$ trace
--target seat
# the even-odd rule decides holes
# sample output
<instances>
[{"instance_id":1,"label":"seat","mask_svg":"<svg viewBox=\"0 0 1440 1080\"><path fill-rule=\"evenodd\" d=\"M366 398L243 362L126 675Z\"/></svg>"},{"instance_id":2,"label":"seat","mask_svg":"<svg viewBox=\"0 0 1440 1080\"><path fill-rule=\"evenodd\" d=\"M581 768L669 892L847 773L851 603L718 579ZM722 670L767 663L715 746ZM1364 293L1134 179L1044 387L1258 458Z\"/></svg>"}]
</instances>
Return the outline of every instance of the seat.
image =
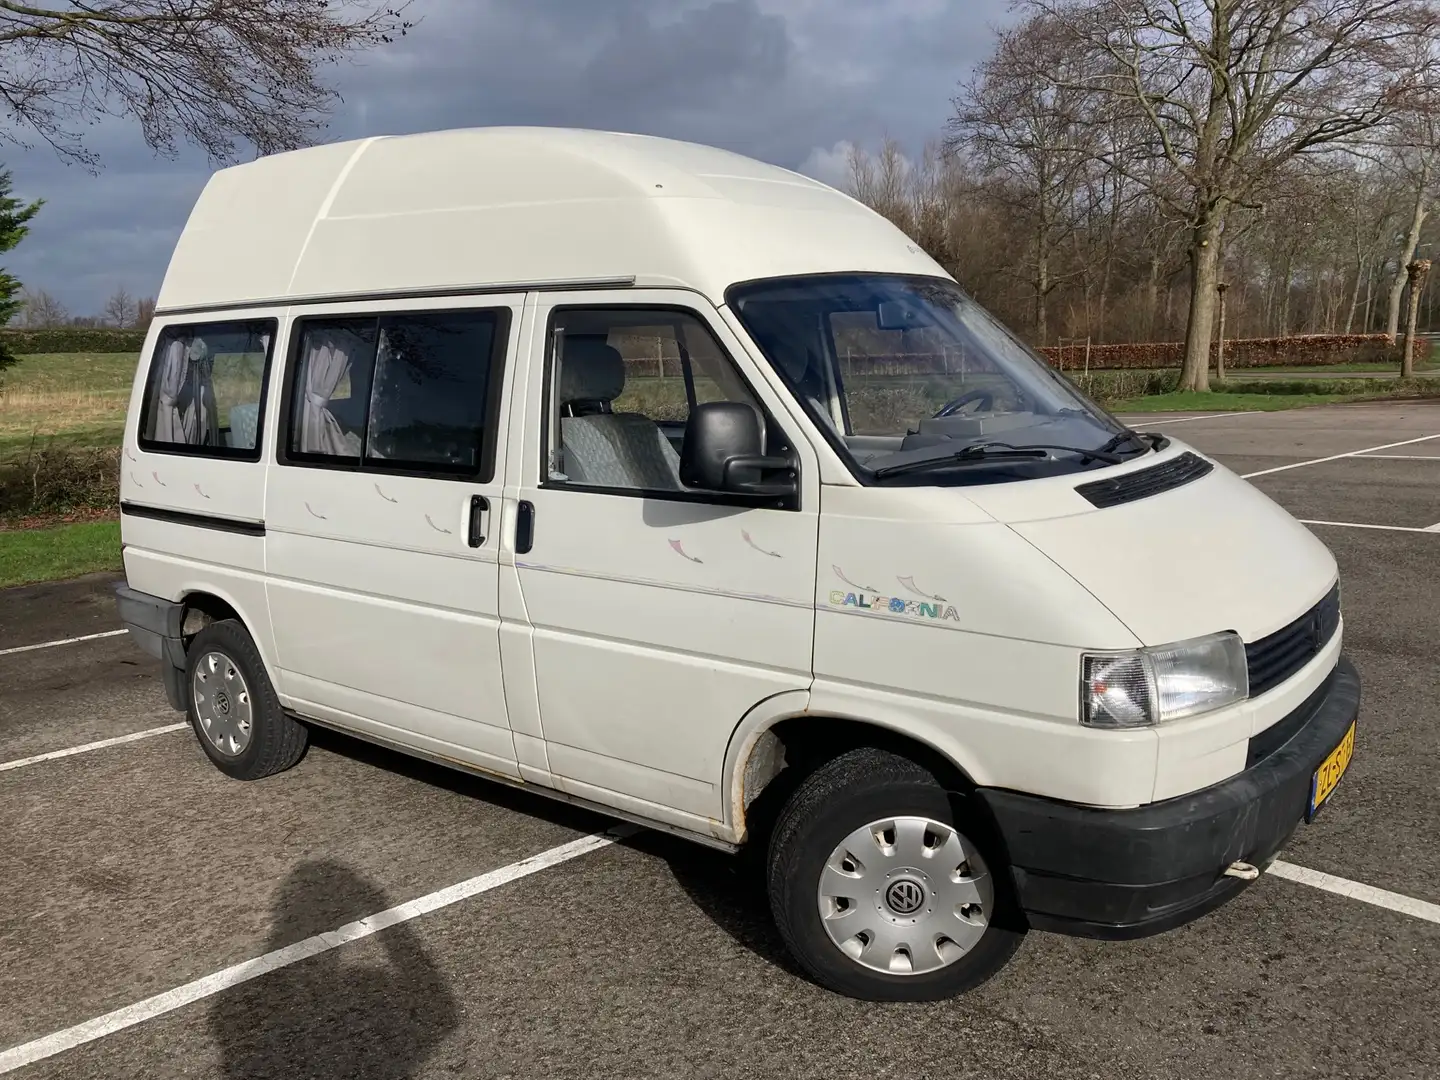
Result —
<instances>
[{"instance_id":1,"label":"seat","mask_svg":"<svg viewBox=\"0 0 1440 1080\"><path fill-rule=\"evenodd\" d=\"M565 338L558 382L563 473L575 482L604 487L657 490L684 490L679 478L679 456L656 423L641 414L613 412L613 403L623 393L625 378L623 357L601 336L575 336Z\"/></svg>"}]
</instances>

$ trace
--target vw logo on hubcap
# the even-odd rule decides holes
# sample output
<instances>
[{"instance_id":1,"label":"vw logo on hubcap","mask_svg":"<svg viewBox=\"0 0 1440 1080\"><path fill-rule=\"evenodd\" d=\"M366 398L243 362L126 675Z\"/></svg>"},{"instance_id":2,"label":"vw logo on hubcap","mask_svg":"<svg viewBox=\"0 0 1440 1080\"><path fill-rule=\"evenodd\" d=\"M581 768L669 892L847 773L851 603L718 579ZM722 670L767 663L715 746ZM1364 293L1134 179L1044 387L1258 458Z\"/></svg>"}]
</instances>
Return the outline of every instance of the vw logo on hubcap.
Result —
<instances>
[{"instance_id":1,"label":"vw logo on hubcap","mask_svg":"<svg viewBox=\"0 0 1440 1080\"><path fill-rule=\"evenodd\" d=\"M913 880L904 879L891 883L885 894L886 903L896 914L904 916L914 915L924 905L925 895L923 887Z\"/></svg>"}]
</instances>

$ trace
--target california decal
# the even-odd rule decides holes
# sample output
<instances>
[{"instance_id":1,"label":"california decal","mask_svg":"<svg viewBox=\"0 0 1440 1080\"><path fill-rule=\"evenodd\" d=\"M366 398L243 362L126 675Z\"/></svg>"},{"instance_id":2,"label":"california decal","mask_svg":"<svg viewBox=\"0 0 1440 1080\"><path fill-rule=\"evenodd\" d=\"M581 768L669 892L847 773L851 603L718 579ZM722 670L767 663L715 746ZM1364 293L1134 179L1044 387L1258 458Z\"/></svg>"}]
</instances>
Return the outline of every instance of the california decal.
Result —
<instances>
[{"instance_id":1,"label":"california decal","mask_svg":"<svg viewBox=\"0 0 1440 1080\"><path fill-rule=\"evenodd\" d=\"M883 596L861 592L847 592L836 590L829 593L829 601L831 605L873 614L955 621L960 621L956 609L951 605L937 601L932 603Z\"/></svg>"}]
</instances>

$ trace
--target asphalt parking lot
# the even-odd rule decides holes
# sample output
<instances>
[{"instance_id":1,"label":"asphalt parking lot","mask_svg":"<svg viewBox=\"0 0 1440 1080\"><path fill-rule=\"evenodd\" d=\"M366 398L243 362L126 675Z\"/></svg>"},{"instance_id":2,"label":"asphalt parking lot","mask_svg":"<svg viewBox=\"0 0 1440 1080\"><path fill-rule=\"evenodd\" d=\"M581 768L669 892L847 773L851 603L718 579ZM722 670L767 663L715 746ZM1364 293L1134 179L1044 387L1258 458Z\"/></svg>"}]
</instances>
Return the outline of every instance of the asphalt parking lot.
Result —
<instances>
[{"instance_id":1,"label":"asphalt parking lot","mask_svg":"<svg viewBox=\"0 0 1440 1080\"><path fill-rule=\"evenodd\" d=\"M1347 646L1366 684L1357 756L1333 802L1282 856L1340 889L1368 885L1372 902L1268 874L1222 910L1165 937L1111 945L1031 934L1010 966L977 993L945 1004L877 1006L832 996L796 975L770 925L763 893L728 857L644 831L614 840L614 822L324 734L295 770L253 785L231 782L214 769L167 706L155 664L115 630L108 578L0 592L0 1071L27 1077L886 1077L1436 1077L1440 1068L1440 768L1440 626L1440 403L1390 403L1277 413L1129 418L1211 452L1306 521L1338 556L1344 589ZM253 977L244 962L292 946L308 957ZM1206 564L1176 571L1221 576L1249 553L1218 548ZM346 925L417 899L379 924Z\"/></svg>"}]
</instances>

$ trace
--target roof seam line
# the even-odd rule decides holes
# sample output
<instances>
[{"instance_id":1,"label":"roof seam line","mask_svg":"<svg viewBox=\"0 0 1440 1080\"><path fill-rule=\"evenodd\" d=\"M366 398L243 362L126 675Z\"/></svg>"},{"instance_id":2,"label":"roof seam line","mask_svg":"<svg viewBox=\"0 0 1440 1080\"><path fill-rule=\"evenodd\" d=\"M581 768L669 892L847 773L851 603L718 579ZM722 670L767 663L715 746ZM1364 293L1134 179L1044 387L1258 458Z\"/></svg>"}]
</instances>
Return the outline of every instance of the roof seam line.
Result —
<instances>
[{"instance_id":1,"label":"roof seam line","mask_svg":"<svg viewBox=\"0 0 1440 1080\"><path fill-rule=\"evenodd\" d=\"M374 143L388 136L374 136L361 140L336 177L319 208L312 219L309 229L296 257L286 291L288 295L293 292L299 269L303 262L319 222L327 217L334 201L352 169L367 149Z\"/></svg>"}]
</instances>

